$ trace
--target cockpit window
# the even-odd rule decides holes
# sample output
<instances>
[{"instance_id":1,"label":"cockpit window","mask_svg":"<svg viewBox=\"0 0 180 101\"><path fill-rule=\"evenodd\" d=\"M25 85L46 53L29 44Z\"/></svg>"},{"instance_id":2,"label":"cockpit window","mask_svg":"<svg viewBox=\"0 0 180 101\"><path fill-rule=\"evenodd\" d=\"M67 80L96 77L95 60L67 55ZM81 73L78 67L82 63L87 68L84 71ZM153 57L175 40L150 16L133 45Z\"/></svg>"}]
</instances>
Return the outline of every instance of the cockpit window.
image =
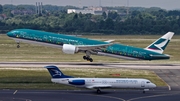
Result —
<instances>
[{"instance_id":1,"label":"cockpit window","mask_svg":"<svg viewBox=\"0 0 180 101\"><path fill-rule=\"evenodd\" d=\"M15 37L18 32L19 31L17 31L13 31L11 32Z\"/></svg>"},{"instance_id":2,"label":"cockpit window","mask_svg":"<svg viewBox=\"0 0 180 101\"><path fill-rule=\"evenodd\" d=\"M150 83L148 80L146 83Z\"/></svg>"},{"instance_id":3,"label":"cockpit window","mask_svg":"<svg viewBox=\"0 0 180 101\"><path fill-rule=\"evenodd\" d=\"M18 33L18 31L12 31L12 33Z\"/></svg>"}]
</instances>

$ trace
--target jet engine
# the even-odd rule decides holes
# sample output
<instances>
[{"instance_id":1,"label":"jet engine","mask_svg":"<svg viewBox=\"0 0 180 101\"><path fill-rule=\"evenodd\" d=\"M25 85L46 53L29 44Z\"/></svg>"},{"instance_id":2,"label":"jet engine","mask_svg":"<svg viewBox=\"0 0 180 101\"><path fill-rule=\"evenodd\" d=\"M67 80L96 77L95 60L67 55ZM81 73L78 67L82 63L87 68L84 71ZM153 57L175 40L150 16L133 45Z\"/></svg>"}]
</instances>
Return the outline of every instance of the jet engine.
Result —
<instances>
[{"instance_id":1,"label":"jet engine","mask_svg":"<svg viewBox=\"0 0 180 101\"><path fill-rule=\"evenodd\" d=\"M64 44L62 50L64 53L69 54L74 54L78 52L78 48L76 46L68 44Z\"/></svg>"},{"instance_id":2,"label":"jet engine","mask_svg":"<svg viewBox=\"0 0 180 101\"><path fill-rule=\"evenodd\" d=\"M85 84L85 80L81 79L77 80L69 80L69 84L76 85L84 85Z\"/></svg>"}]
</instances>

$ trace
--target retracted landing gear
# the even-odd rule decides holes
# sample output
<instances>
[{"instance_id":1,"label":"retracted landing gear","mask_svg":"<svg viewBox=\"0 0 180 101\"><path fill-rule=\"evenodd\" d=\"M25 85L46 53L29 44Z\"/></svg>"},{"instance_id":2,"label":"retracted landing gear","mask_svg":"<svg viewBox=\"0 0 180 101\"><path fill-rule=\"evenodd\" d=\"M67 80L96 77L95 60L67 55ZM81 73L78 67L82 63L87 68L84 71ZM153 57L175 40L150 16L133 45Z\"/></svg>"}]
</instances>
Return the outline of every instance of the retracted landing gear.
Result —
<instances>
[{"instance_id":1,"label":"retracted landing gear","mask_svg":"<svg viewBox=\"0 0 180 101\"><path fill-rule=\"evenodd\" d=\"M101 92L101 90L99 89L97 89L97 94L100 94Z\"/></svg>"},{"instance_id":2,"label":"retracted landing gear","mask_svg":"<svg viewBox=\"0 0 180 101\"><path fill-rule=\"evenodd\" d=\"M93 59L89 57L85 56L83 56L83 59L88 61L93 62Z\"/></svg>"}]
</instances>

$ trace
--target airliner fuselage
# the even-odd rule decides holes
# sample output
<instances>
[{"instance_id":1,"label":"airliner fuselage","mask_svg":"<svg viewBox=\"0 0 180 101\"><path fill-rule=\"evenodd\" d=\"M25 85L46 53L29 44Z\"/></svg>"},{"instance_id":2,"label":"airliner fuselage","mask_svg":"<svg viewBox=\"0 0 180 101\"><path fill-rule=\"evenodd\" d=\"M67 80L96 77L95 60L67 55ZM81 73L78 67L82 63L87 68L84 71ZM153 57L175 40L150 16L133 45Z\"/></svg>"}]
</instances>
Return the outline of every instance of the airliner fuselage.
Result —
<instances>
[{"instance_id":1,"label":"airliner fuselage","mask_svg":"<svg viewBox=\"0 0 180 101\"><path fill-rule=\"evenodd\" d=\"M70 36L62 34L58 34L49 32L40 31L36 30L24 29L18 29L7 33L8 36L15 40L18 44L21 42L36 44L53 47L60 48L64 49L63 50L63 52L70 54L74 54L79 52L83 52L87 54L82 58L87 59L91 59L90 56L91 54L94 55L108 56L111 57L126 59L135 60L155 60L168 59L170 58L169 55L162 54L157 52L151 51L147 49L139 48L131 46L120 44L114 44L102 41L95 40ZM169 40L168 40L166 45L168 44Z\"/></svg>"}]
</instances>

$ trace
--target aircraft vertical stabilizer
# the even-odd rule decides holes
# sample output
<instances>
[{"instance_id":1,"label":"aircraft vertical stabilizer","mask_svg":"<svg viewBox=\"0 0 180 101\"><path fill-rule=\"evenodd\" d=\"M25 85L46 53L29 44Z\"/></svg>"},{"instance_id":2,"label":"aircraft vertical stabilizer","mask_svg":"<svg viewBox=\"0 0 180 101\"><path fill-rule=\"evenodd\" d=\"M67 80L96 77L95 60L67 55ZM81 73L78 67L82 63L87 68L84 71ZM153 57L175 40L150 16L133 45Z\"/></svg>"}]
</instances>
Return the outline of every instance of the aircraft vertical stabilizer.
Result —
<instances>
[{"instance_id":1,"label":"aircraft vertical stabilizer","mask_svg":"<svg viewBox=\"0 0 180 101\"><path fill-rule=\"evenodd\" d=\"M45 68L47 68L53 79L54 78L74 78L71 76L67 76L62 73L59 69L58 67L54 66L45 66Z\"/></svg>"},{"instance_id":2,"label":"aircraft vertical stabilizer","mask_svg":"<svg viewBox=\"0 0 180 101\"><path fill-rule=\"evenodd\" d=\"M158 53L161 53L161 55L170 41L174 34L174 32L169 32L165 34L165 35L158 39L147 47L144 49Z\"/></svg>"}]
</instances>

